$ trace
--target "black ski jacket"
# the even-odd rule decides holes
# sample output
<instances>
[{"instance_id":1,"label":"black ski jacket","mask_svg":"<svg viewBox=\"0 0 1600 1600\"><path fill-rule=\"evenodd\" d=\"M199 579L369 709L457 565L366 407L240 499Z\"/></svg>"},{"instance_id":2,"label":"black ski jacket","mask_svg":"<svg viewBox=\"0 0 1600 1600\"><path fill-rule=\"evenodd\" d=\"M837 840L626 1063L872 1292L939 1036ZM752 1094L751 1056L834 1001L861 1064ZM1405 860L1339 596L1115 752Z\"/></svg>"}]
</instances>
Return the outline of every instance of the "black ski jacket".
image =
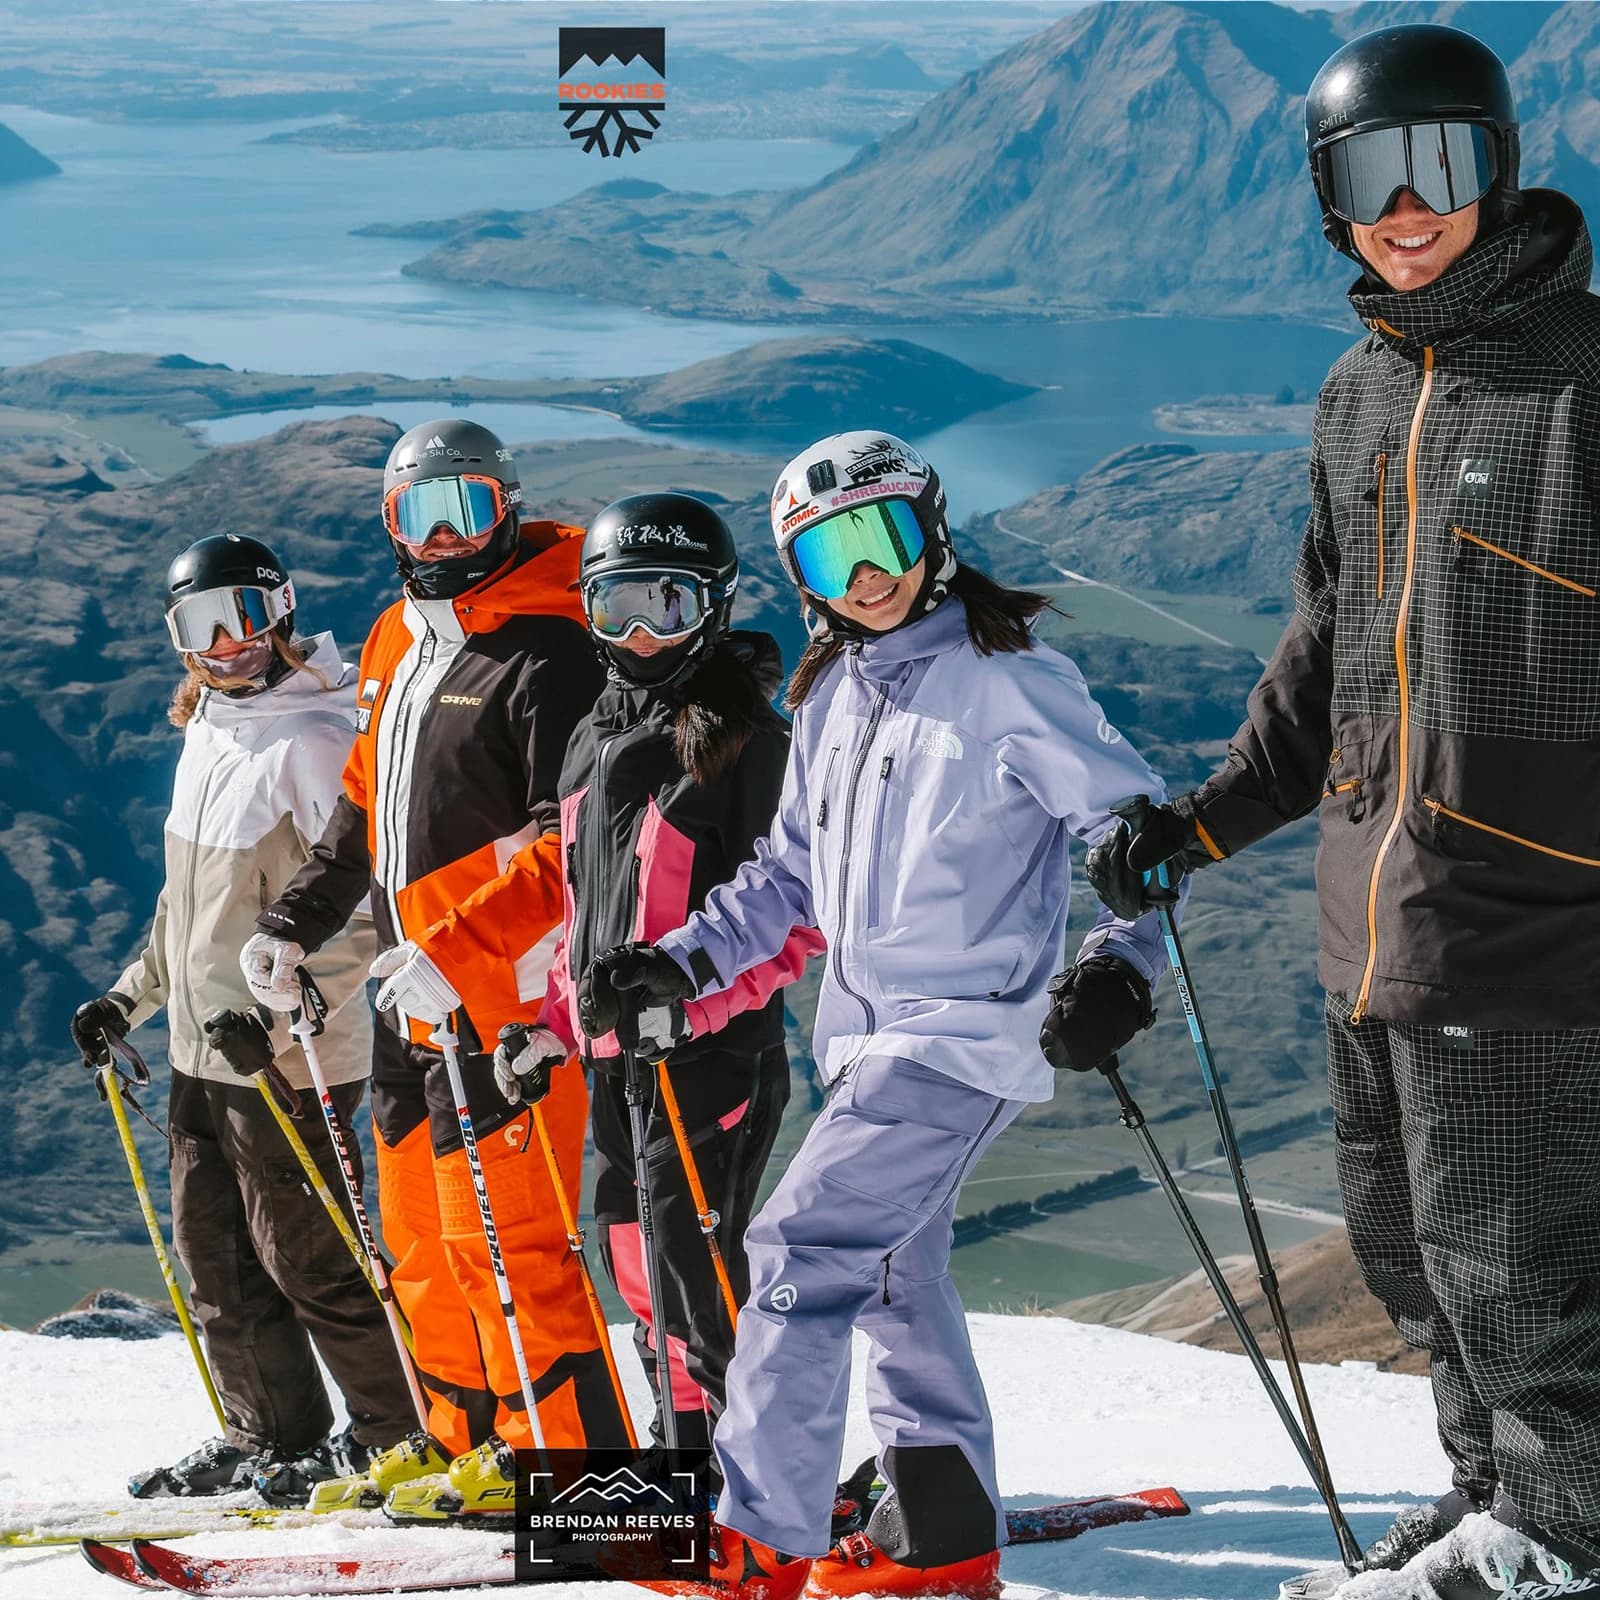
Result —
<instances>
[{"instance_id":1,"label":"black ski jacket","mask_svg":"<svg viewBox=\"0 0 1600 1600\"><path fill-rule=\"evenodd\" d=\"M1583 217L1565 195L1533 190L1524 221L1477 244L1435 284L1404 294L1360 282L1349 298L1371 332L1329 372L1316 411L1310 466L1312 506L1294 579L1295 614L1254 692L1225 767L1196 794L1196 817L1214 855L1229 854L1319 805L1320 978L1361 1016L1431 1025L1534 1029L1600 1025L1600 351L1600 301L1587 291L1593 253Z\"/></svg>"},{"instance_id":2,"label":"black ski jacket","mask_svg":"<svg viewBox=\"0 0 1600 1600\"><path fill-rule=\"evenodd\" d=\"M562 934L551 968L542 1019L600 1071L622 1070L615 1036L590 1041L580 1032L575 984L596 955L624 941L655 939L683 924L711 889L733 877L771 827L782 791L789 746L789 725L769 704L782 676L777 643L766 633L734 632L686 683L659 692L621 685L613 678L569 744L559 783L565 900ZM815 929L795 929L777 956L744 974L724 991L689 1002L686 1008L695 1036L672 1054L674 1066L710 1051L757 1054L785 1040L781 987L793 980L824 943ZM704 787L689 776L675 749L674 724L685 703L697 707L710 742L726 739L735 723L749 736L731 769Z\"/></svg>"}]
</instances>

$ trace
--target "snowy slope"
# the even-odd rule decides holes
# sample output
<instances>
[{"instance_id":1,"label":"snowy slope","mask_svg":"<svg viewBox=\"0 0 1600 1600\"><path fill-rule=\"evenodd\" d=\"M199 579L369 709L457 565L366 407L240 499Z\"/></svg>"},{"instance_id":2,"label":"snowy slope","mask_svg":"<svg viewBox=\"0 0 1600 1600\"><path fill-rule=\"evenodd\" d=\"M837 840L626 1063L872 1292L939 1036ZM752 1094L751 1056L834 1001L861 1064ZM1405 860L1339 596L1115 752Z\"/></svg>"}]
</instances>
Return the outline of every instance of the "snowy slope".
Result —
<instances>
[{"instance_id":1,"label":"snowy slope","mask_svg":"<svg viewBox=\"0 0 1600 1600\"><path fill-rule=\"evenodd\" d=\"M1306 1476L1243 1358L1058 1319L973 1316L974 1342L995 1415L1001 1487L1009 1499L1038 1501L1173 1483L1195 1508L1192 1517L1100 1531L1069 1543L1015 1549L1004 1558L1008 1579L1052 1588L1076 1600L1238 1600L1274 1596L1280 1578L1334 1558L1332 1535ZM119 1496L129 1471L178 1457L215 1428L181 1337L142 1342L60 1341L0 1331L0 1511L23 1500ZM1365 1541L1385 1528L1399 1504L1443 1492L1450 1474L1435 1439L1426 1381L1351 1365L1310 1368L1309 1381L1320 1424L1355 1531ZM7 1600L111 1600L130 1591L95 1573L71 1549L0 1552L0 1597ZM208 1535L193 1546L212 1552L292 1548L347 1551L356 1545L483 1536L319 1529ZM871 1452L858 1364L846 1466ZM639 1416L646 1396L626 1333L613 1338ZM552 1589L548 1600L619 1600L625 1591L608 1585Z\"/></svg>"}]
</instances>

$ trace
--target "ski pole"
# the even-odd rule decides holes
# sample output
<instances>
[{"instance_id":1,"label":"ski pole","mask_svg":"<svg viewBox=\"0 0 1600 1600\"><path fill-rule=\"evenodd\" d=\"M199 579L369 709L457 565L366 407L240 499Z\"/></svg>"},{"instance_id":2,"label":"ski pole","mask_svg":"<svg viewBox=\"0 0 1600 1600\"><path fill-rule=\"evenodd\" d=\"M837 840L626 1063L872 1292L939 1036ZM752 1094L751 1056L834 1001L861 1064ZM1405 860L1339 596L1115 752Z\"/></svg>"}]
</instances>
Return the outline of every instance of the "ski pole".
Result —
<instances>
[{"instance_id":1,"label":"ski pole","mask_svg":"<svg viewBox=\"0 0 1600 1600\"><path fill-rule=\"evenodd\" d=\"M1342 1512L1294 1344L1274 1267L1251 1192L1231 1118L1216 1069L1215 1060L1195 995L1172 904L1161 904L1157 910L1170 965L1246 1227L1263 1295L1269 1310L1307 1440L1317 1465L1312 1476L1327 1508L1346 1565L1353 1572L1362 1552ZM1126 819L1134 836L1141 832L1150 806L1149 796L1137 795L1111 806L1112 813ZM1154 877L1162 889L1172 888L1165 863L1157 867Z\"/></svg>"},{"instance_id":2,"label":"ski pole","mask_svg":"<svg viewBox=\"0 0 1600 1600\"><path fill-rule=\"evenodd\" d=\"M114 1039L110 1033L101 1034L107 1046L107 1063L99 1069L98 1078L102 1094L110 1106L161 1274L221 1430L226 1434L228 1421L182 1291L178 1285L124 1107L121 1082L113 1057L120 1054L131 1066L134 1082L142 1086L151 1082L148 1068L136 1051L123 1040Z\"/></svg>"},{"instance_id":3,"label":"ski pole","mask_svg":"<svg viewBox=\"0 0 1600 1600\"><path fill-rule=\"evenodd\" d=\"M720 1215L709 1207L697 1165L690 1146L667 1065L663 1058L655 1067L665 1109L685 1172L701 1230L704 1235L733 1330L737 1328L738 1306L716 1231L720 1223Z\"/></svg>"},{"instance_id":4,"label":"ski pole","mask_svg":"<svg viewBox=\"0 0 1600 1600\"><path fill-rule=\"evenodd\" d=\"M543 1152L571 1249L577 1265L630 1448L637 1450L638 1443L596 1288L584 1251L585 1236L567 1196L557 1153L544 1118L542 1106L535 1104L531 1109L531 1118Z\"/></svg>"},{"instance_id":5,"label":"ski pole","mask_svg":"<svg viewBox=\"0 0 1600 1600\"><path fill-rule=\"evenodd\" d=\"M654 1210L647 1151L645 1074L646 1060L637 1050L637 1019L628 1017L629 1030L634 1036L633 1044L623 1040L619 1024L618 1037L623 1046L625 1066L625 1100L628 1107L635 1165L635 1178L640 1237L646 1271L648 1302L655 1344L655 1376L663 1438L667 1450L678 1450L677 1420L672 1393L669 1339L662 1315L664 1297L659 1256L656 1246Z\"/></svg>"},{"instance_id":6,"label":"ski pole","mask_svg":"<svg viewBox=\"0 0 1600 1600\"><path fill-rule=\"evenodd\" d=\"M1136 1134L1195 1255L1304 1466L1320 1489L1322 1480L1317 1457L1275 1379L1259 1343L1181 1193L1137 1103L1133 1099L1120 1074L1115 1055L1099 1068L1118 1097L1123 1125ZM1335 1499L1329 1510L1345 1567L1354 1573L1360 1560L1360 1549Z\"/></svg>"},{"instance_id":7,"label":"ski pole","mask_svg":"<svg viewBox=\"0 0 1600 1600\"><path fill-rule=\"evenodd\" d=\"M547 1450L516 1312L504 1266L481 1158L479 1153L458 1055L458 1040L447 1019L437 1025L430 1039L441 1051L454 1101L490 1262L535 1445L542 1467L547 1461Z\"/></svg>"},{"instance_id":8,"label":"ski pole","mask_svg":"<svg viewBox=\"0 0 1600 1600\"><path fill-rule=\"evenodd\" d=\"M307 969L297 969L303 1003L289 1013L289 1031L300 1046L314 1086L360 1236L358 1245L341 1211L324 1186L319 1186L324 1202L359 1259L382 1306L420 1428L426 1433L429 1427L428 1407L416 1373L410 1341L393 1294L384 1257L377 1244L364 1204L342 1121L333 1102L314 1041L323 1028L327 1010L326 1002ZM300 1148L309 1174L317 1170L302 1142ZM299 1143L298 1134L280 1117L293 1143Z\"/></svg>"}]
</instances>

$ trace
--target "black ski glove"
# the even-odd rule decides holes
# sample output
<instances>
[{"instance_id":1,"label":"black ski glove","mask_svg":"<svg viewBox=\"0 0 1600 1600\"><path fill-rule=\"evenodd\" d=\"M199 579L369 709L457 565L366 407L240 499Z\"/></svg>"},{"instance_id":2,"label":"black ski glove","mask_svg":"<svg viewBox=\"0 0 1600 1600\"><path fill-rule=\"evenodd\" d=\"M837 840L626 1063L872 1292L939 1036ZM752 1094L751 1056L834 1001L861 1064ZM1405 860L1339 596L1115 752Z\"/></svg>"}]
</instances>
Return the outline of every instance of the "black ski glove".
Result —
<instances>
[{"instance_id":1,"label":"black ski glove","mask_svg":"<svg viewBox=\"0 0 1600 1600\"><path fill-rule=\"evenodd\" d=\"M689 1036L681 1005L696 994L694 983L670 956L650 943L637 942L617 946L596 958L578 985L579 1021L586 1036L593 1040L614 1031L626 1048L642 1048L648 1042L640 1037L641 1014L660 1009L669 1013L666 1029L651 1027L654 1034L664 1031ZM667 1042L651 1039L665 1048L682 1040L674 1037Z\"/></svg>"},{"instance_id":2,"label":"black ski glove","mask_svg":"<svg viewBox=\"0 0 1600 1600\"><path fill-rule=\"evenodd\" d=\"M244 1077L250 1077L271 1067L276 1059L269 1031L254 1013L222 1009L206 1018L203 1025L210 1046L220 1054L234 1071Z\"/></svg>"},{"instance_id":3,"label":"black ski glove","mask_svg":"<svg viewBox=\"0 0 1600 1600\"><path fill-rule=\"evenodd\" d=\"M496 1085L509 1104L535 1106L549 1094L553 1069L566 1061L569 1052L551 1029L513 1023L501 1027L493 1060Z\"/></svg>"},{"instance_id":4,"label":"black ski glove","mask_svg":"<svg viewBox=\"0 0 1600 1600\"><path fill-rule=\"evenodd\" d=\"M1121 819L1088 851L1084 870L1101 901L1117 916L1131 922L1151 909L1177 904L1179 886L1186 873L1211 864L1216 858L1200 839L1195 820L1195 796L1178 796L1168 804L1152 806L1125 800L1110 808ZM1156 882L1155 869L1165 864L1167 885Z\"/></svg>"},{"instance_id":5,"label":"black ski glove","mask_svg":"<svg viewBox=\"0 0 1600 1600\"><path fill-rule=\"evenodd\" d=\"M109 1033L119 1040L126 1038L129 1030L127 1018L133 1007L133 1001L115 992L111 992L84 1003L77 1008L70 1023L71 1036L86 1068L95 1069L108 1064L111 1058L103 1034Z\"/></svg>"},{"instance_id":6,"label":"black ski glove","mask_svg":"<svg viewBox=\"0 0 1600 1600\"><path fill-rule=\"evenodd\" d=\"M1048 986L1053 1004L1040 1031L1040 1048L1052 1067L1084 1072L1113 1066L1115 1053L1155 1020L1149 984L1135 968L1115 956L1096 954L1055 976Z\"/></svg>"}]
</instances>

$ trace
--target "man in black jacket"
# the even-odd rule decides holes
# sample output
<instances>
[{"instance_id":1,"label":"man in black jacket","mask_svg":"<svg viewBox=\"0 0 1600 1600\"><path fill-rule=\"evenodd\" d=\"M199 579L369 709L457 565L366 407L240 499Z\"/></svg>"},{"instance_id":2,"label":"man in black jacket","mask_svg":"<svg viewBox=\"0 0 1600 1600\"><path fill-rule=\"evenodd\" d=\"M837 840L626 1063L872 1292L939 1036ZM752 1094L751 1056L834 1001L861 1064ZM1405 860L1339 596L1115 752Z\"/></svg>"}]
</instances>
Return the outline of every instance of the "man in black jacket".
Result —
<instances>
[{"instance_id":1,"label":"man in black jacket","mask_svg":"<svg viewBox=\"0 0 1600 1600\"><path fill-rule=\"evenodd\" d=\"M1092 854L1089 876L1109 906L1131 918L1148 904L1142 875L1166 860L1171 882L1320 807L1320 950L1340 1179L1351 1240L1367 1283L1409 1342L1430 1352L1441 1439L1455 1469L1452 1494L1403 1518L1367 1559L1395 1567L1426 1550L1427 1577L1444 1600L1513 1593L1567 1595L1600 1586L1600 805L1600 301L1588 292L1592 248L1581 213L1563 194L1518 188L1516 111L1503 65L1481 42L1452 29L1412 25L1373 32L1342 47L1319 72L1306 101L1308 150L1328 238L1365 269L1349 296L1369 333L1333 367L1318 400L1311 455L1311 512L1294 578L1295 613L1257 687L1224 767L1195 792L1156 809L1136 841L1123 825ZM1492 1508L1493 1516L1450 1534L1465 1515Z\"/></svg>"}]
</instances>

